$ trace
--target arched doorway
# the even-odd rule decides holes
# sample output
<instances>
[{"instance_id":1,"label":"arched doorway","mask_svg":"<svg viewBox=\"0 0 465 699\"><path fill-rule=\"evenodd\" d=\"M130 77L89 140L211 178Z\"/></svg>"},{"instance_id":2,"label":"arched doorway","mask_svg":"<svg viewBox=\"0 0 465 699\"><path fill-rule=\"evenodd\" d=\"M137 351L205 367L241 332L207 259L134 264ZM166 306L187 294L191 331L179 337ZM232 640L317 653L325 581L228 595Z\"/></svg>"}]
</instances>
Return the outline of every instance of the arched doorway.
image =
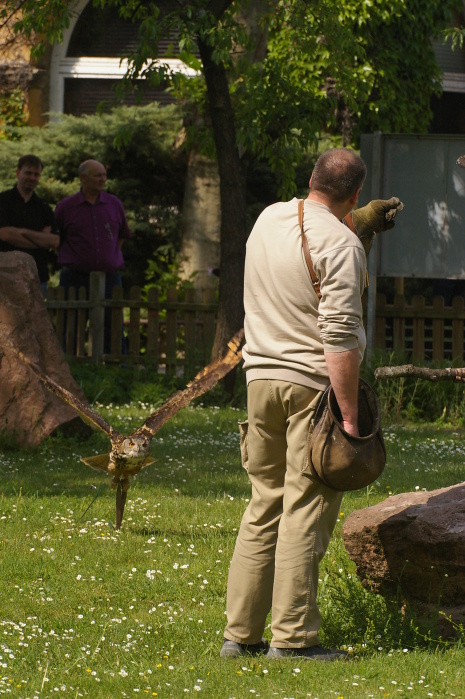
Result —
<instances>
[{"instance_id":1,"label":"arched doorway","mask_svg":"<svg viewBox=\"0 0 465 699\"><path fill-rule=\"evenodd\" d=\"M104 100L110 102L114 101L116 84L126 74L127 62L120 57L129 53L135 48L138 29L138 25L120 17L114 8L95 8L90 0L78 0L72 20L68 28L64 30L62 43L53 46L50 64L50 82L49 109L50 113L67 113L77 115L95 113L99 104ZM144 104L155 101L170 102L172 97L162 87L145 89L140 103ZM163 63L168 64L173 70L191 72L180 59L163 59ZM168 45L168 40L159 44L159 52L162 57ZM128 95L125 99L126 104L135 103L135 95Z\"/></svg>"}]
</instances>

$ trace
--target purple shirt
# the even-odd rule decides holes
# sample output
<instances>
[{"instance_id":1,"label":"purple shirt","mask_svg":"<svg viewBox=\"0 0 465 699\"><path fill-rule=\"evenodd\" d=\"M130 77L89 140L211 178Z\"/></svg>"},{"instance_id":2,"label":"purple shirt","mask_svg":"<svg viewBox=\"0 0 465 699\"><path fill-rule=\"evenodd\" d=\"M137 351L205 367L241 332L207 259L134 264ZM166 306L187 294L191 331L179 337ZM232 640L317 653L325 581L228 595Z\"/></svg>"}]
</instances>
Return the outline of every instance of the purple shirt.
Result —
<instances>
[{"instance_id":1,"label":"purple shirt","mask_svg":"<svg viewBox=\"0 0 465 699\"><path fill-rule=\"evenodd\" d=\"M112 272L124 268L124 261L120 246L120 240L131 237L123 205L117 197L106 192L101 192L99 198L95 204L89 204L81 192L64 199L56 206L55 215L61 239L58 261L60 265L68 267L75 271L85 272L96 271Z\"/></svg>"}]
</instances>

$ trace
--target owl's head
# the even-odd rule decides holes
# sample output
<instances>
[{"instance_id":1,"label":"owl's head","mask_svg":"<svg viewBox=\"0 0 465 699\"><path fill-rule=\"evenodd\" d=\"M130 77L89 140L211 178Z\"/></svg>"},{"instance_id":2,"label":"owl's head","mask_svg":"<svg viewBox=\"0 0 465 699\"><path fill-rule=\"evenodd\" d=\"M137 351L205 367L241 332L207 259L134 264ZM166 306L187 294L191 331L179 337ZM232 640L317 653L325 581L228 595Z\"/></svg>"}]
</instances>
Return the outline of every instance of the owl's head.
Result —
<instances>
[{"instance_id":1,"label":"owl's head","mask_svg":"<svg viewBox=\"0 0 465 699\"><path fill-rule=\"evenodd\" d=\"M143 457L147 455L150 451L150 442L147 438L139 436L135 436L124 439L121 450L125 457L131 458L138 457Z\"/></svg>"}]
</instances>

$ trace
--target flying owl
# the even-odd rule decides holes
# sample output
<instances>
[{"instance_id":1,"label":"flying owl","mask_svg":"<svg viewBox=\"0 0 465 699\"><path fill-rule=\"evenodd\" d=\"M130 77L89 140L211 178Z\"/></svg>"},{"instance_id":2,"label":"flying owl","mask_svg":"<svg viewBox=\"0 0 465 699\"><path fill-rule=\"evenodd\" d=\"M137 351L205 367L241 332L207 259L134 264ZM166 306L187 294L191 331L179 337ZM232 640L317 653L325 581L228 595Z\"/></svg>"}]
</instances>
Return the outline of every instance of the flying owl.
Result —
<instances>
[{"instance_id":1,"label":"flying owl","mask_svg":"<svg viewBox=\"0 0 465 699\"><path fill-rule=\"evenodd\" d=\"M111 487L116 489L116 529L120 529L123 517L127 493L130 486L130 478L155 461L151 456L151 444L153 436L171 417L194 399L210 390L232 369L238 364L241 358L241 346L244 336L243 328L228 342L228 351L223 358L215 361L200 371L185 389L176 392L159 408L149 416L141 426L128 436L117 431L91 407L85 404L69 391L58 384L17 348L13 344L8 338L4 337L3 341L16 356L32 370L43 384L60 399L74 408L84 422L106 434L110 440L111 448L109 453L80 459L92 469L104 471L113 477Z\"/></svg>"}]
</instances>

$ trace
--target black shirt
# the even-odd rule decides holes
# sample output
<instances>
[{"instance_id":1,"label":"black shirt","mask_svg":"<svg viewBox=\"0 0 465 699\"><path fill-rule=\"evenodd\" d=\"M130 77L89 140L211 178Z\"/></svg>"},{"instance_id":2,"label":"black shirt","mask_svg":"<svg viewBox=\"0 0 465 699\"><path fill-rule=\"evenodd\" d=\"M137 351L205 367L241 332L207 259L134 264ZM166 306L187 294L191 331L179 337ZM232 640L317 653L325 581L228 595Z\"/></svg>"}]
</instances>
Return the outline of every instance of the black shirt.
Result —
<instances>
[{"instance_id":1,"label":"black shirt","mask_svg":"<svg viewBox=\"0 0 465 699\"><path fill-rule=\"evenodd\" d=\"M34 193L26 203L15 185L12 189L0 193L0 227L12 226L19 228L25 228L35 231L41 231L45 226L50 226L53 233L57 232L56 223L52 209ZM48 262L52 259L48 249L36 248L21 248L0 240L0 252L9 252L17 250L30 254L34 259L37 266L40 282L46 282L49 278Z\"/></svg>"}]
</instances>

